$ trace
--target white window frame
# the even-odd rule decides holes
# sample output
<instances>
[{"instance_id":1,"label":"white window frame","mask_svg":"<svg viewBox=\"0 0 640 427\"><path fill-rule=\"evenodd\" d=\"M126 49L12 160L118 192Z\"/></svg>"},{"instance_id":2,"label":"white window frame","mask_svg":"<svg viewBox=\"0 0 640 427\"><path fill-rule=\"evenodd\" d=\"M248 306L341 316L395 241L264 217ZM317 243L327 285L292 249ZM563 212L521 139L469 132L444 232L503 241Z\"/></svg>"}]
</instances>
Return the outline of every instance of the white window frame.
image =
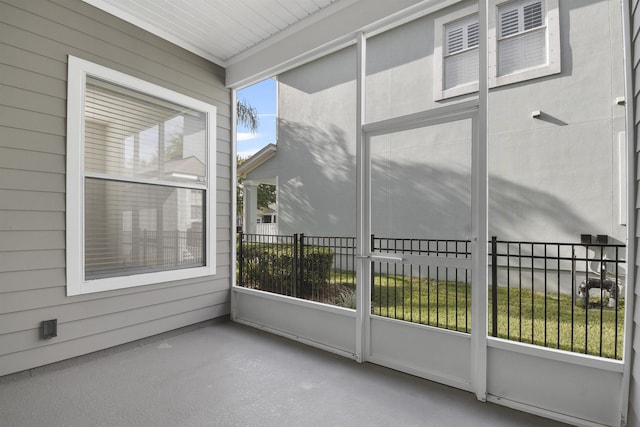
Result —
<instances>
[{"instance_id":1,"label":"white window frame","mask_svg":"<svg viewBox=\"0 0 640 427\"><path fill-rule=\"evenodd\" d=\"M215 247L216 235L215 231L216 181L215 171L216 149L216 107L185 95L129 75L73 56L69 56L68 69L67 112L66 238L67 295L77 295L119 289L212 275L216 274L215 259ZM204 266L90 280L84 279L84 187L85 177L84 162L85 92L87 75L161 99L187 107L204 113L206 126L207 175L203 188L206 196L204 217L206 257Z\"/></svg>"},{"instance_id":2,"label":"white window frame","mask_svg":"<svg viewBox=\"0 0 640 427\"><path fill-rule=\"evenodd\" d=\"M488 49L489 53L488 62L489 87L493 88L546 76L561 73L561 48L559 14L559 0L542 0L544 9L547 40L547 63L542 65L518 71L510 74L498 76L498 46L497 42L499 7L511 2L519 1L521 0L489 0L488 29ZM478 13L477 5L471 5L435 19L434 24L434 99L438 101L458 96L474 93L478 91L478 82L473 82L447 89L444 89L444 60L445 42L444 37L446 25L458 20Z\"/></svg>"},{"instance_id":3,"label":"white window frame","mask_svg":"<svg viewBox=\"0 0 640 427\"><path fill-rule=\"evenodd\" d=\"M490 87L501 86L546 76L559 73L561 72L561 56L559 20L559 7L558 0L542 0L543 5L544 17L547 29L546 33L547 37L547 62L546 64L517 71L513 73L500 76L497 74L498 70L498 45L497 47L498 32L499 7L511 2L519 1L521 0L490 0L490 10L495 13L489 13L488 20L489 31L488 32L488 40L490 48L489 61L489 83Z\"/></svg>"},{"instance_id":4,"label":"white window frame","mask_svg":"<svg viewBox=\"0 0 640 427\"><path fill-rule=\"evenodd\" d=\"M436 18L434 22L435 31L434 46L434 96L435 100L440 100L476 92L478 91L478 81L472 82L446 89L444 87L444 62L446 47L445 30L447 25L456 21L468 18L472 15L478 15L478 10L477 5L473 5L455 11L444 16Z\"/></svg>"}]
</instances>

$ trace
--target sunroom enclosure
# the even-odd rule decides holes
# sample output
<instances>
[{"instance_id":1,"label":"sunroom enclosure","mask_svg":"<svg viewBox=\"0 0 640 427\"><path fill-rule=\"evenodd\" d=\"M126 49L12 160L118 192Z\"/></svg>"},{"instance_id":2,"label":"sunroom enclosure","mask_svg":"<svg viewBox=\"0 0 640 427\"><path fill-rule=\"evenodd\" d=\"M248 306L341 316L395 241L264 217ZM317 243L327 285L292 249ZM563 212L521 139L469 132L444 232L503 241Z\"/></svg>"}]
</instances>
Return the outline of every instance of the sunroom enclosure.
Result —
<instances>
[{"instance_id":1,"label":"sunroom enclosure","mask_svg":"<svg viewBox=\"0 0 640 427\"><path fill-rule=\"evenodd\" d=\"M265 329L362 362L369 361L473 392L480 398L572 423L618 425L626 412L629 349L621 347L613 358L593 356L491 336L490 283L505 283L510 296L514 246L508 243L500 257L490 259L490 236L497 235L500 242L558 242L557 257L561 258L560 244L582 243L584 262L568 289L560 289L560 277L576 270L566 261L555 263L556 283L537 283L535 291L549 287L575 299L576 286L595 278L602 284L618 268L606 298L615 300L613 310L607 309L601 288L598 308L584 313L595 318L617 312L625 319L632 310L631 273L622 262L611 263L595 237L607 236L607 244L626 250L625 244L634 231L627 219L627 165L633 161L632 144L627 144L622 24L624 15L619 2L606 0L593 2L541 0L535 1L454 2L420 11L401 22L386 22L361 33L322 56L279 74L279 153L248 178L278 177L279 226L281 234L355 238L356 310L243 286L240 276L232 290L232 317L236 321ZM469 324L457 329L393 318L374 307L376 286L391 276L448 283L469 291L464 305ZM428 252L375 244L375 238L466 242L464 250ZM537 263L535 249L525 250L531 282L546 264ZM488 273L493 262L501 266L495 279ZM606 35L590 33L588 28L604 28ZM629 338L629 327L619 331Z\"/></svg>"}]
</instances>

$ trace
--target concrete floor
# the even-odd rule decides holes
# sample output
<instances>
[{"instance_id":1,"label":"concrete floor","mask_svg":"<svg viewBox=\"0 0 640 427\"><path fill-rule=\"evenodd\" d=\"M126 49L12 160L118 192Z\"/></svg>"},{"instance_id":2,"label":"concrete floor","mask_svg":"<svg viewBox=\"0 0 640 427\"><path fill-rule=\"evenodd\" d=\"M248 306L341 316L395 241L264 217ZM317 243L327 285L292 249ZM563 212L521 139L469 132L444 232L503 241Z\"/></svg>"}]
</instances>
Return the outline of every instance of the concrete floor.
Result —
<instances>
[{"instance_id":1,"label":"concrete floor","mask_svg":"<svg viewBox=\"0 0 640 427\"><path fill-rule=\"evenodd\" d=\"M110 351L37 370L33 376L21 374L0 379L0 426L246 426L558 426L562 424L492 404L478 402L472 394L417 378L371 364L360 364L295 342L227 321L211 324L176 335L160 337Z\"/></svg>"}]
</instances>

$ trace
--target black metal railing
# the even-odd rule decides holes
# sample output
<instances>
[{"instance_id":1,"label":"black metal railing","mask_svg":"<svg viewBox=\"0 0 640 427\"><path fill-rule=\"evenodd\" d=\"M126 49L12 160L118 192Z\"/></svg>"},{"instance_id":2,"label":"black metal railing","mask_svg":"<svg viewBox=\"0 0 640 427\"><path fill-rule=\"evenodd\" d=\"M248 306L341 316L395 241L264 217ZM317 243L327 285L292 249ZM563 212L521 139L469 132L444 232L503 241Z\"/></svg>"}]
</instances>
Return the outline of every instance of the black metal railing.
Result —
<instances>
[{"instance_id":1,"label":"black metal railing","mask_svg":"<svg viewBox=\"0 0 640 427\"><path fill-rule=\"evenodd\" d=\"M372 290L372 314L464 332L470 332L471 288L471 273L468 269L423 266L384 260L372 262L371 286ZM374 252L419 255L432 255L444 257L463 258L471 258L470 241L464 240L420 239L406 239L378 237L371 235L371 246Z\"/></svg>"},{"instance_id":2,"label":"black metal railing","mask_svg":"<svg viewBox=\"0 0 640 427\"><path fill-rule=\"evenodd\" d=\"M625 245L615 244L593 244L505 241L493 237L490 243L491 264L490 331L492 336L554 348L611 358L620 358L622 353L624 306L622 290L625 283L626 272Z\"/></svg>"},{"instance_id":3,"label":"black metal railing","mask_svg":"<svg viewBox=\"0 0 640 427\"><path fill-rule=\"evenodd\" d=\"M623 288L626 275L625 246L614 244L593 244L505 241L493 237L489 245L490 262L489 305L489 334L494 337L609 358L621 358L624 320ZM321 237L298 234L290 236L271 236L239 234L238 285L355 309L355 237ZM371 314L468 333L471 329L471 270L460 268L415 265L399 260L373 259L371 265ZM471 242L466 240L422 239L403 239L371 236L371 249L376 252L393 254L426 255L455 258L471 258Z\"/></svg>"},{"instance_id":4,"label":"black metal railing","mask_svg":"<svg viewBox=\"0 0 640 427\"><path fill-rule=\"evenodd\" d=\"M355 237L328 237L306 236L302 234L272 236L240 233L238 241L238 285L294 297L302 298L318 302L339 305L355 309Z\"/></svg>"}]
</instances>

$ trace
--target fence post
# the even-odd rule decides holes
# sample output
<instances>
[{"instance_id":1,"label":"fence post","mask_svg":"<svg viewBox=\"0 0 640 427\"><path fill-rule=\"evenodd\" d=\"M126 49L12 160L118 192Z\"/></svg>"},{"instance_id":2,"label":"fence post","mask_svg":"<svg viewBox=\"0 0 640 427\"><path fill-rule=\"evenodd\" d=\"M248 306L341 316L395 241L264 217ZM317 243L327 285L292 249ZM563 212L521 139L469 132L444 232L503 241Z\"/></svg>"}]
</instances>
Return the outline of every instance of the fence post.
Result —
<instances>
[{"instance_id":1,"label":"fence post","mask_svg":"<svg viewBox=\"0 0 640 427\"><path fill-rule=\"evenodd\" d=\"M243 247L244 233L240 231L238 242L239 240L238 257L238 264L239 273L238 271L239 279L240 280L236 280L237 284L238 284L243 287L244 283L243 272L244 258Z\"/></svg>"},{"instance_id":2,"label":"fence post","mask_svg":"<svg viewBox=\"0 0 640 427\"><path fill-rule=\"evenodd\" d=\"M298 288L298 296L303 298L304 274L304 232L299 235L299 255L298 262L299 266L298 280L297 284Z\"/></svg>"},{"instance_id":3,"label":"fence post","mask_svg":"<svg viewBox=\"0 0 640 427\"><path fill-rule=\"evenodd\" d=\"M298 259L299 254L298 243L298 234L294 232L293 237L292 270L293 277L292 278L292 287L293 297L299 297L298 287L299 289L298 280L298 275L299 277L298 270L299 266Z\"/></svg>"},{"instance_id":4,"label":"fence post","mask_svg":"<svg viewBox=\"0 0 640 427\"><path fill-rule=\"evenodd\" d=\"M492 274L492 336L497 338L498 322L497 316L498 312L498 308L497 306L498 300L497 277L497 236L492 236L491 243L491 252Z\"/></svg>"},{"instance_id":5,"label":"fence post","mask_svg":"<svg viewBox=\"0 0 640 427\"><path fill-rule=\"evenodd\" d=\"M572 307L576 307L575 306L577 301L577 292L578 288L576 272L576 255L575 246L573 245L571 246L572 252L571 266L572 284L572 288L571 292L572 298ZM572 309L572 331L573 329L573 308ZM573 352L573 345L572 350ZM572 335L573 337L573 332Z\"/></svg>"},{"instance_id":6,"label":"fence post","mask_svg":"<svg viewBox=\"0 0 640 427\"><path fill-rule=\"evenodd\" d=\"M370 261L370 286L371 294L370 313L374 315L375 286L375 265L373 261ZM371 233L370 252L375 251L375 235ZM382 294L378 297L380 302L379 305L381 310Z\"/></svg>"}]
</instances>

